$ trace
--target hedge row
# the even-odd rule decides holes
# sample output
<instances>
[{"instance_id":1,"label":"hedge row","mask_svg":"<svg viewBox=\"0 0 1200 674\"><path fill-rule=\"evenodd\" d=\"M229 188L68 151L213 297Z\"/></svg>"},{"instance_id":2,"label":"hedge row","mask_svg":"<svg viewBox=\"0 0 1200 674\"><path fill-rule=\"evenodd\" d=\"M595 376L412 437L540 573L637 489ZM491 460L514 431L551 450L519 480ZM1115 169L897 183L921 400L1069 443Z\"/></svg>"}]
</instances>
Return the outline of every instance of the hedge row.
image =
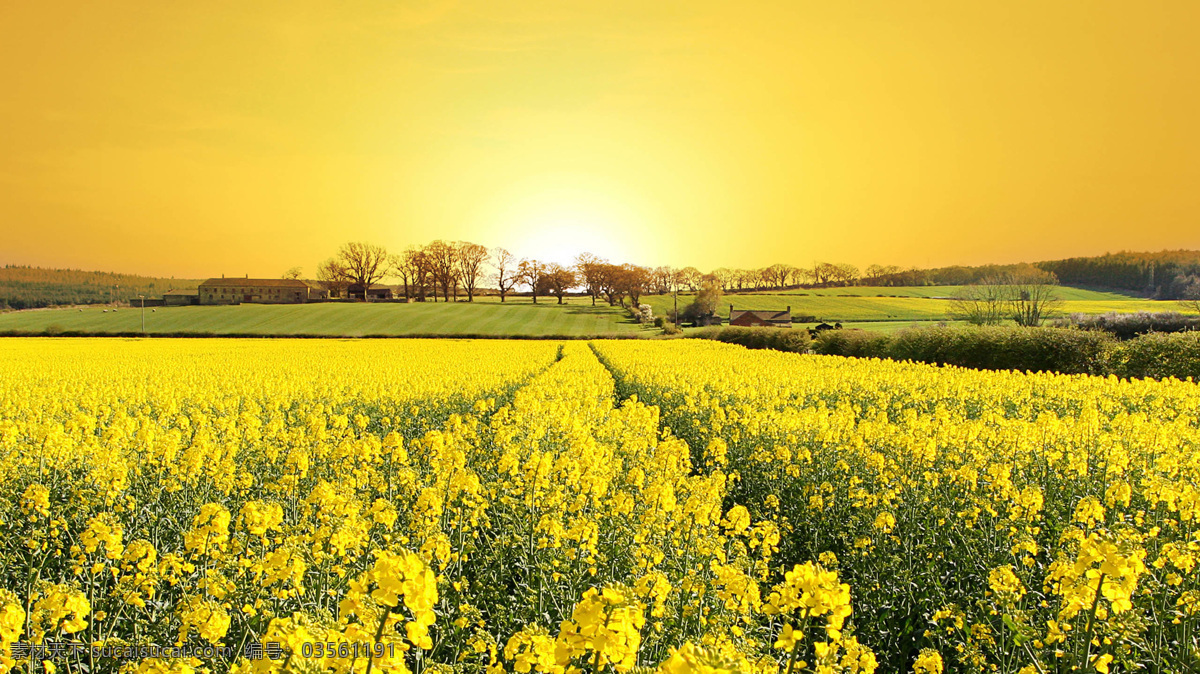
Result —
<instances>
[{"instance_id":1,"label":"hedge row","mask_svg":"<svg viewBox=\"0 0 1200 674\"><path fill-rule=\"evenodd\" d=\"M1200 333L1150 334L1121 342L1108 332L1052 328L989 327L929 327L904 330L892 335L855 330L828 331L818 336L813 345L813 352L828 355L886 358L981 369L1007 369L1132 377L1168 377L1200 379Z\"/></svg>"},{"instance_id":2,"label":"hedge row","mask_svg":"<svg viewBox=\"0 0 1200 674\"><path fill-rule=\"evenodd\" d=\"M1172 376L1181 379L1190 377L1195 381L1200 381L1200 331L1170 334L1155 333L1143 335L1120 344L1111 351L1109 360L1110 372L1119 376L1164 378Z\"/></svg>"},{"instance_id":3,"label":"hedge row","mask_svg":"<svg viewBox=\"0 0 1200 674\"><path fill-rule=\"evenodd\" d=\"M1086 330L1098 330L1111 333L1121 339L1131 339L1139 335L1151 333L1169 333L1200 330L1200 316L1186 316L1178 312L1142 312L1124 313L1110 312L1105 314L1091 315L1076 313L1054 322L1055 327L1073 327Z\"/></svg>"},{"instance_id":4,"label":"hedge row","mask_svg":"<svg viewBox=\"0 0 1200 674\"><path fill-rule=\"evenodd\" d=\"M807 330L791 330L775 328L734 327L714 327L698 331L693 337L737 344L752 349L770 349L789 352L804 353L808 352L811 340Z\"/></svg>"}]
</instances>

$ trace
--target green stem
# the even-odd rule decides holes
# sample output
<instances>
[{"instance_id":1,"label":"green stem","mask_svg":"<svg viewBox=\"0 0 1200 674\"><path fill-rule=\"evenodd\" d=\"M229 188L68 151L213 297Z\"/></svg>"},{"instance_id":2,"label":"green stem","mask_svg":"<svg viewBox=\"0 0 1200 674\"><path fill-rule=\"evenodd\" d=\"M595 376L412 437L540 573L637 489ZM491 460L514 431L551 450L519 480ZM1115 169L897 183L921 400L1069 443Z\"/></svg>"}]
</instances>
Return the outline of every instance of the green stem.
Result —
<instances>
[{"instance_id":1,"label":"green stem","mask_svg":"<svg viewBox=\"0 0 1200 674\"><path fill-rule=\"evenodd\" d=\"M797 640L793 645L789 657L788 665L786 670L786 674L792 674L796 660L799 647L799 641Z\"/></svg>"},{"instance_id":2,"label":"green stem","mask_svg":"<svg viewBox=\"0 0 1200 674\"><path fill-rule=\"evenodd\" d=\"M381 618L376 630L373 644L371 644L372 652L374 649L374 644L381 643L382 635L389 613L389 609L385 608L383 609ZM370 674L373 667L374 657L369 657L366 669L366 674Z\"/></svg>"},{"instance_id":3,"label":"green stem","mask_svg":"<svg viewBox=\"0 0 1200 674\"><path fill-rule=\"evenodd\" d=\"M1100 600L1102 596L1103 585L1105 578L1105 574L1101 573L1099 577L1096 592L1092 606L1090 610L1084 636L1084 661L1082 664L1086 667L1090 663L1091 637Z\"/></svg>"}]
</instances>

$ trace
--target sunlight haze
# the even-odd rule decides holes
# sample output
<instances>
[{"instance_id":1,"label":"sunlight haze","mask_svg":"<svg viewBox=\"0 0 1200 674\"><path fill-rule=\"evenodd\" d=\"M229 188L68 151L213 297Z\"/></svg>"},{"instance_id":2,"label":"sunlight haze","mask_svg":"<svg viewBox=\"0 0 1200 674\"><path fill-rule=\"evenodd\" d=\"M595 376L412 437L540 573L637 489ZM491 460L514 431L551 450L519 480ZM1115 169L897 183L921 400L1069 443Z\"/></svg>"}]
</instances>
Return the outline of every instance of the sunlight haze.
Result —
<instances>
[{"instance_id":1,"label":"sunlight haze","mask_svg":"<svg viewBox=\"0 0 1200 674\"><path fill-rule=\"evenodd\" d=\"M45 2L0 5L0 126L0 211L6 235L0 262L184 276L275 276L296 265L310 274L345 241L371 241L398 250L435 239L466 240L564 264L584 249L620 262L701 267L810 266L817 260L926 266L1048 259L1126 249L1200 248L1200 67L1200 4L1193 2L755 2L211 2Z\"/></svg>"}]
</instances>

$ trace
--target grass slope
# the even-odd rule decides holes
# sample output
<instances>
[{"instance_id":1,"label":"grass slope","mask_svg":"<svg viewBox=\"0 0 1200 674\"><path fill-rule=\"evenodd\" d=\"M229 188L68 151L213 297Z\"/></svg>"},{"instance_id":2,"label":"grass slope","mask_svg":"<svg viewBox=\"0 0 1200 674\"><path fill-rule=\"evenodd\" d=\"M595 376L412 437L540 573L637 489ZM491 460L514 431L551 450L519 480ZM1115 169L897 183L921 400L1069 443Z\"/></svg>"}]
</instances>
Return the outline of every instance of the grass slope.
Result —
<instances>
[{"instance_id":1,"label":"grass slope","mask_svg":"<svg viewBox=\"0 0 1200 674\"><path fill-rule=\"evenodd\" d=\"M790 305L793 316L813 316L822 321L832 322L919 321L952 320L951 300L917 296L897 297L778 294L754 293L724 296L718 311L719 316L728 317L730 303L737 309L760 310L781 310ZM1080 290L1064 288L1062 294L1065 298L1058 310L1063 313L1089 313L1156 311L1184 311L1178 302L1149 300L1092 291L1068 292ZM652 305L655 314L665 314L673 307L671 296L648 296L642 302ZM679 295L680 310L693 300L691 296Z\"/></svg>"},{"instance_id":2,"label":"grass slope","mask_svg":"<svg viewBox=\"0 0 1200 674\"><path fill-rule=\"evenodd\" d=\"M813 289L797 289L793 290L737 293L731 296L738 297L754 294L825 297L907 297L930 298L948 298L956 296L964 286L873 287L867 286ZM1102 290L1067 286L1059 286L1057 291L1062 300L1121 301L1140 299L1141 296L1130 291L1106 289Z\"/></svg>"},{"instance_id":3,"label":"grass slope","mask_svg":"<svg viewBox=\"0 0 1200 674\"><path fill-rule=\"evenodd\" d=\"M416 303L265 305L165 307L145 311L147 334L192 333L222 335L412 336L416 335L461 336L471 335L537 337L542 336L628 335L645 332L619 308L586 304L579 301L561 306L549 303L530 304L528 300L502 305L498 302ZM82 309L48 309L0 314L0 332L12 330L40 332L50 327L62 332L132 333L141 331L141 309L131 307L105 313L99 307Z\"/></svg>"}]
</instances>

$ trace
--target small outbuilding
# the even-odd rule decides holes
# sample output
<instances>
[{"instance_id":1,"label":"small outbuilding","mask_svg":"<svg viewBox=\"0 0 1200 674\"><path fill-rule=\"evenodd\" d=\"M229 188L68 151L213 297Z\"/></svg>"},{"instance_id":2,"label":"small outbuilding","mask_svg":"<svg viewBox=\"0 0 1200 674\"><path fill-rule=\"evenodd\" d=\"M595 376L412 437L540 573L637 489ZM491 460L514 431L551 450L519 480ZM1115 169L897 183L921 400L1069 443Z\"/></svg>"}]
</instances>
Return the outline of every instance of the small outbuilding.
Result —
<instances>
[{"instance_id":1,"label":"small outbuilding","mask_svg":"<svg viewBox=\"0 0 1200 674\"><path fill-rule=\"evenodd\" d=\"M730 312L729 325L733 326L752 327L762 326L788 328L792 328L792 317L789 305L784 311L762 310L736 310L730 304Z\"/></svg>"},{"instance_id":2,"label":"small outbuilding","mask_svg":"<svg viewBox=\"0 0 1200 674\"><path fill-rule=\"evenodd\" d=\"M394 296L392 288L384 286L372 286L364 291L363 284L355 283L348 286L346 291L346 295L349 299L362 300L391 300Z\"/></svg>"},{"instance_id":3,"label":"small outbuilding","mask_svg":"<svg viewBox=\"0 0 1200 674\"><path fill-rule=\"evenodd\" d=\"M199 290L179 290L173 289L164 292L162 300L163 305L168 306L174 306L199 305Z\"/></svg>"}]
</instances>

